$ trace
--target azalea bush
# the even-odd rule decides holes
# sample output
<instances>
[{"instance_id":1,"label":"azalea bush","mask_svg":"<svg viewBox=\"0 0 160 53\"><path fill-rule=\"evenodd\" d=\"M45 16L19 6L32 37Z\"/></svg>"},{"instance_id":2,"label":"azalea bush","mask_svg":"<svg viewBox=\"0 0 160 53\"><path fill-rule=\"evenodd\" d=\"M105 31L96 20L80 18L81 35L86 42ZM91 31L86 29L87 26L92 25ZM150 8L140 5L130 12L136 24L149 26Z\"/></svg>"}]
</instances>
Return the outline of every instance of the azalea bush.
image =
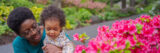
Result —
<instances>
[{"instance_id":1,"label":"azalea bush","mask_svg":"<svg viewBox=\"0 0 160 53\"><path fill-rule=\"evenodd\" d=\"M97 28L98 33L96 37L89 40L88 45L89 46L81 45L77 45L75 49L75 52L73 53L159 53L160 51L160 15L159 15L152 17L148 15L143 15L138 18L134 20L130 19L131 20L125 20L117 21L114 23L113 23L111 28L108 27L110 26L104 26L106 25ZM84 39L76 39L79 37L78 34L75 34L74 37L74 39L80 41Z\"/></svg>"},{"instance_id":2,"label":"azalea bush","mask_svg":"<svg viewBox=\"0 0 160 53\"><path fill-rule=\"evenodd\" d=\"M72 4L78 7L83 8L81 7L85 8L94 9L96 8L97 9L104 9L106 5L105 3L99 2L95 2L91 0L64 0L64 3L68 4Z\"/></svg>"},{"instance_id":3,"label":"azalea bush","mask_svg":"<svg viewBox=\"0 0 160 53\"><path fill-rule=\"evenodd\" d=\"M62 2L64 5L64 7L68 7L69 5L69 7L73 6L79 8L83 8L87 9L93 14L97 14L101 12L105 11L106 3L102 2L95 1L91 0L63 0L63 2Z\"/></svg>"}]
</instances>

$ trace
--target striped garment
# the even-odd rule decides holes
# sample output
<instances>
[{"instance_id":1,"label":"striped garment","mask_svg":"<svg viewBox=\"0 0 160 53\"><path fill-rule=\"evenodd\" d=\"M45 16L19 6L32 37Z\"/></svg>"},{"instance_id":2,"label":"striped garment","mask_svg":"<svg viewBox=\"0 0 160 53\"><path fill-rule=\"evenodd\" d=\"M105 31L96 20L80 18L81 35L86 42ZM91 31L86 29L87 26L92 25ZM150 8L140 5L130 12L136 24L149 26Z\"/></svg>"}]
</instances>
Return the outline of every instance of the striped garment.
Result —
<instances>
[{"instance_id":1,"label":"striped garment","mask_svg":"<svg viewBox=\"0 0 160 53\"><path fill-rule=\"evenodd\" d=\"M53 44L54 45L62 48L62 53L73 53L74 49L73 43L67 38L63 30L58 37L54 40L47 35L46 36L44 40L44 45L49 44Z\"/></svg>"}]
</instances>

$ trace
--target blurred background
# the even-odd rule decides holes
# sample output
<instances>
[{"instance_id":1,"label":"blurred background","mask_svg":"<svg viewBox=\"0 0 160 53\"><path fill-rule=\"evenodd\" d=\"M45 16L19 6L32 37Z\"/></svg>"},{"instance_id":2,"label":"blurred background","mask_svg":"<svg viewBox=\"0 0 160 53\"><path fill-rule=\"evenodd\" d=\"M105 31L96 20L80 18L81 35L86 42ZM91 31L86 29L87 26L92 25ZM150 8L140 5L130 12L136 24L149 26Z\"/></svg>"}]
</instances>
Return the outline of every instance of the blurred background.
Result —
<instances>
[{"instance_id":1,"label":"blurred background","mask_svg":"<svg viewBox=\"0 0 160 53\"><path fill-rule=\"evenodd\" d=\"M31 9L38 23L39 21L40 15L43 9L49 5L53 4L60 8L65 12L66 18L66 26L63 28L66 30L72 30L83 27L88 26L95 24L97 24L106 21L115 20L132 16L132 15L147 14L154 16L155 15L160 14L160 1L156 0L0 0L0 45L4 45L5 44L13 42L11 41L16 37L16 33L15 35L12 30L9 29L6 23L8 16L13 9L19 7L24 6Z\"/></svg>"}]
</instances>

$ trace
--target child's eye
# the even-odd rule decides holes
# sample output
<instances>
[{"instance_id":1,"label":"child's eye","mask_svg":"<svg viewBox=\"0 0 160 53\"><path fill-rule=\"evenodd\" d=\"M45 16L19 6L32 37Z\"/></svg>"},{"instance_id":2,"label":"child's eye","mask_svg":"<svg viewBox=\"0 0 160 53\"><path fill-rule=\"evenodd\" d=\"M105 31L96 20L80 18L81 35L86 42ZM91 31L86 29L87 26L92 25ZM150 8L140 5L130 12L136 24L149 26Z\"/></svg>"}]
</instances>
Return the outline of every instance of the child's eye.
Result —
<instances>
[{"instance_id":1,"label":"child's eye","mask_svg":"<svg viewBox=\"0 0 160 53\"><path fill-rule=\"evenodd\" d=\"M49 28L47 28L47 30L52 30Z\"/></svg>"},{"instance_id":2,"label":"child's eye","mask_svg":"<svg viewBox=\"0 0 160 53\"><path fill-rule=\"evenodd\" d=\"M59 29L55 28L53 29L56 31Z\"/></svg>"}]
</instances>

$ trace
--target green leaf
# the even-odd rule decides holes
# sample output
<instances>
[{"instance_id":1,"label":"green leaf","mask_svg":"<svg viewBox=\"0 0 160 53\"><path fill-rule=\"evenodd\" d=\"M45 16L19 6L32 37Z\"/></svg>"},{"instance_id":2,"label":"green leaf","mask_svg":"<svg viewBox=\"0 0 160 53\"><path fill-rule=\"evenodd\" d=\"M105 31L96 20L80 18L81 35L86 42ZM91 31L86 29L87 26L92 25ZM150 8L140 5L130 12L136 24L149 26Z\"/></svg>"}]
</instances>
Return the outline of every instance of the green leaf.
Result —
<instances>
[{"instance_id":1,"label":"green leaf","mask_svg":"<svg viewBox=\"0 0 160 53\"><path fill-rule=\"evenodd\" d=\"M133 37L135 41L136 40L137 41L136 35L134 33Z\"/></svg>"},{"instance_id":2,"label":"green leaf","mask_svg":"<svg viewBox=\"0 0 160 53\"><path fill-rule=\"evenodd\" d=\"M124 50L124 53L131 53L131 51L129 50Z\"/></svg>"},{"instance_id":3,"label":"green leaf","mask_svg":"<svg viewBox=\"0 0 160 53\"><path fill-rule=\"evenodd\" d=\"M144 27L142 25L138 23L139 24L136 24L137 31L138 30L140 30Z\"/></svg>"},{"instance_id":4,"label":"green leaf","mask_svg":"<svg viewBox=\"0 0 160 53\"><path fill-rule=\"evenodd\" d=\"M126 43L126 49L130 48L130 42L128 40Z\"/></svg>"},{"instance_id":5,"label":"green leaf","mask_svg":"<svg viewBox=\"0 0 160 53\"><path fill-rule=\"evenodd\" d=\"M81 0L81 3L84 3L88 0Z\"/></svg>"},{"instance_id":6,"label":"green leaf","mask_svg":"<svg viewBox=\"0 0 160 53\"><path fill-rule=\"evenodd\" d=\"M123 50L119 50L115 49L116 50L109 51L109 53L122 53Z\"/></svg>"},{"instance_id":7,"label":"green leaf","mask_svg":"<svg viewBox=\"0 0 160 53\"><path fill-rule=\"evenodd\" d=\"M137 33L140 34L142 32L138 30Z\"/></svg>"},{"instance_id":8,"label":"green leaf","mask_svg":"<svg viewBox=\"0 0 160 53\"><path fill-rule=\"evenodd\" d=\"M82 50L82 53L86 53L86 51L84 50Z\"/></svg>"}]
</instances>

